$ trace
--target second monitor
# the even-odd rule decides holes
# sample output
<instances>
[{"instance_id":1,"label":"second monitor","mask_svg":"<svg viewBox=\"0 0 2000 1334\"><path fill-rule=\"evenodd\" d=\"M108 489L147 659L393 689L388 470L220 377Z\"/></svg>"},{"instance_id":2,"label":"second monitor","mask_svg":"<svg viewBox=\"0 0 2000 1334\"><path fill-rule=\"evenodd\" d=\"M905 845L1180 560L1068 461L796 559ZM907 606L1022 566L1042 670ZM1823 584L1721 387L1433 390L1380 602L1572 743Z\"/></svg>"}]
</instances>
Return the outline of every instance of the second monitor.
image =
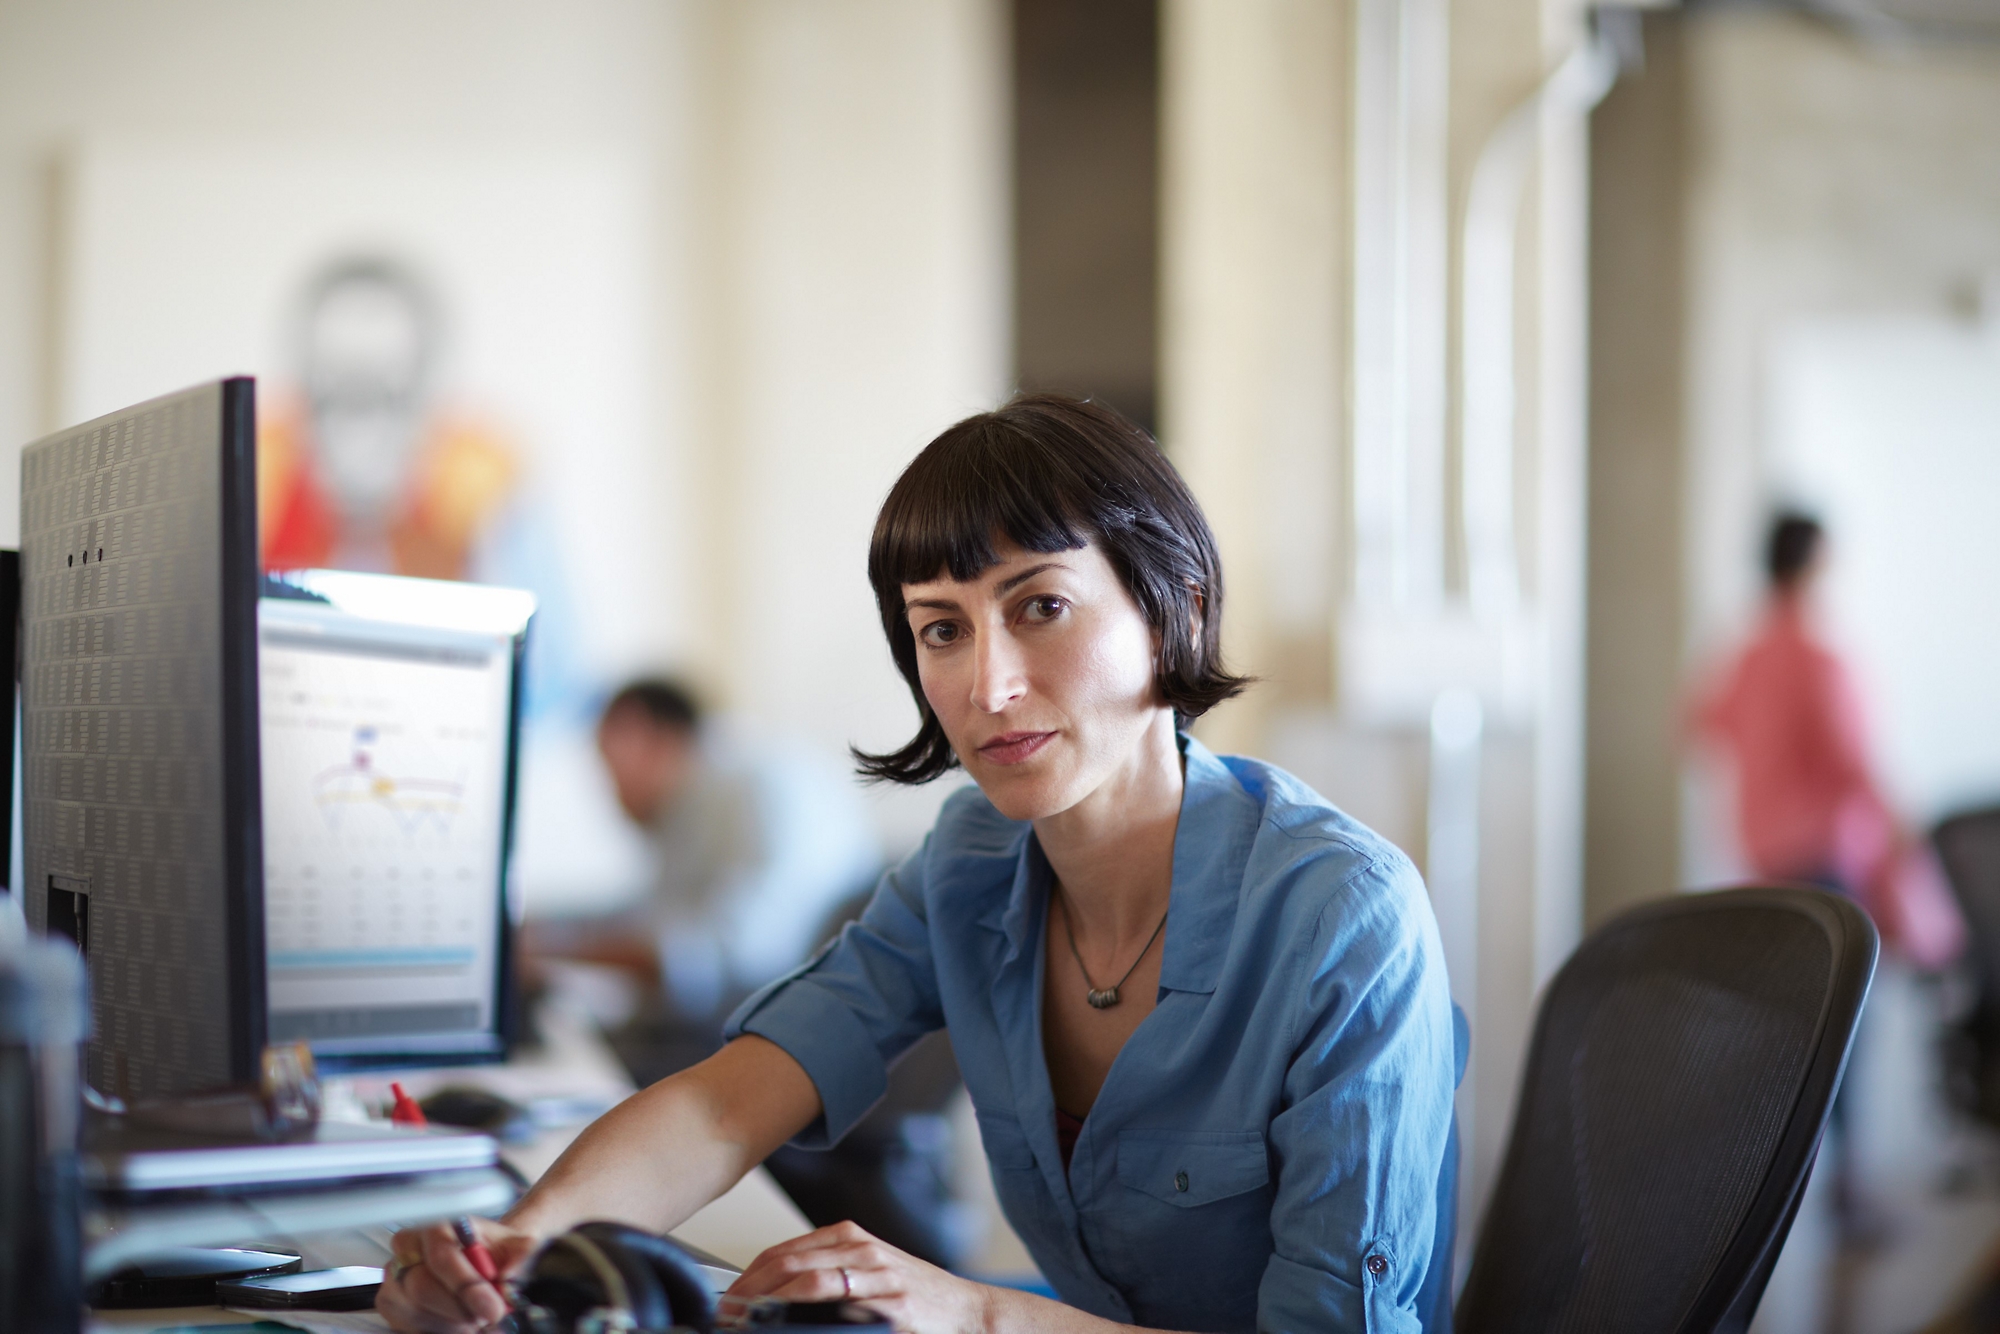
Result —
<instances>
[{"instance_id":1,"label":"second monitor","mask_svg":"<svg viewBox=\"0 0 2000 1334\"><path fill-rule=\"evenodd\" d=\"M509 924L506 893L520 709L520 668L533 598L515 590L334 571L301 571L267 577L258 612L269 1041L306 1040L330 1069L499 1059L508 1041Z\"/></svg>"}]
</instances>

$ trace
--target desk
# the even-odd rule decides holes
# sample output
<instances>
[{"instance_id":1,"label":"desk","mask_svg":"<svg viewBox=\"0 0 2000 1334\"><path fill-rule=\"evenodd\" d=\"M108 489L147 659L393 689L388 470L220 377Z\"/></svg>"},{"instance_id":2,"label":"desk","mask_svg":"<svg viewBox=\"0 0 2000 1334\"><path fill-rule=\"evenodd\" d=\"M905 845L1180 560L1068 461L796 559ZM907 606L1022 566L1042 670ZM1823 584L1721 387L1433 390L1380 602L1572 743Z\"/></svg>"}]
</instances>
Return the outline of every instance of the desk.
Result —
<instances>
[{"instance_id":1,"label":"desk","mask_svg":"<svg viewBox=\"0 0 2000 1334\"><path fill-rule=\"evenodd\" d=\"M546 1097L597 1099L607 1106L629 1095L634 1087L582 1008L556 995L537 1012L536 1023L544 1044L505 1065L425 1071L395 1076L417 1097L448 1083L476 1085L523 1103ZM673 1232L673 1236L743 1266L771 1244L810 1230L808 1222L761 1167ZM383 1265L388 1260L388 1228L364 1228L263 1239L303 1253L308 1269L350 1264ZM252 1323L277 1317L240 1315L211 1306L159 1310L93 1312L88 1328L95 1334L140 1334L163 1329ZM529 1143L502 1146L502 1156L532 1182L539 1177L588 1123L584 1122L544 1131ZM354 1093L366 1104L386 1099L389 1075L354 1080Z\"/></svg>"}]
</instances>

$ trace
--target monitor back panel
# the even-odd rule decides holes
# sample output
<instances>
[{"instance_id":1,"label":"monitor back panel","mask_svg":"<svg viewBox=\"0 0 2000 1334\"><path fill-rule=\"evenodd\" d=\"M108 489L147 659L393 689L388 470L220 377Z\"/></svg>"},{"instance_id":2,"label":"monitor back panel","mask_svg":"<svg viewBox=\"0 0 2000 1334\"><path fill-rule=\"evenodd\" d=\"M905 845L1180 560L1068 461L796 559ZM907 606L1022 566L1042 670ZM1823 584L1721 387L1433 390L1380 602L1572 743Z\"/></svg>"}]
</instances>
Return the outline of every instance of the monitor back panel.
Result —
<instances>
[{"instance_id":1,"label":"monitor back panel","mask_svg":"<svg viewBox=\"0 0 2000 1334\"><path fill-rule=\"evenodd\" d=\"M22 647L24 888L30 926L75 937L89 962L96 1030L86 1068L93 1085L124 1096L158 1095L251 1077L264 1035L263 921L256 734L254 407L251 381L231 379L168 396L46 438L24 450L22 468Z\"/></svg>"}]
</instances>

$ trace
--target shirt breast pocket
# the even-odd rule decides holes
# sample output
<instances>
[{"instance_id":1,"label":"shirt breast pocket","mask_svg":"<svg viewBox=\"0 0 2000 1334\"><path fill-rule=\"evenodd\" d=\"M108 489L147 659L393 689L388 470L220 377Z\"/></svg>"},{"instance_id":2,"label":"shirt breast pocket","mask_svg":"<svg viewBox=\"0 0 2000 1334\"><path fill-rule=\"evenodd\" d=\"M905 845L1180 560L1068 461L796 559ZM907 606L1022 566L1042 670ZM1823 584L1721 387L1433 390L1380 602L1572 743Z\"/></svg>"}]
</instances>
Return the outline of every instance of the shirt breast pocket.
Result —
<instances>
[{"instance_id":1,"label":"shirt breast pocket","mask_svg":"<svg viewBox=\"0 0 2000 1334\"><path fill-rule=\"evenodd\" d=\"M1181 1209L1197 1208L1263 1188L1270 1181L1266 1142L1261 1132L1192 1132L1126 1131L1119 1134L1117 1146L1117 1178L1120 1184Z\"/></svg>"}]
</instances>

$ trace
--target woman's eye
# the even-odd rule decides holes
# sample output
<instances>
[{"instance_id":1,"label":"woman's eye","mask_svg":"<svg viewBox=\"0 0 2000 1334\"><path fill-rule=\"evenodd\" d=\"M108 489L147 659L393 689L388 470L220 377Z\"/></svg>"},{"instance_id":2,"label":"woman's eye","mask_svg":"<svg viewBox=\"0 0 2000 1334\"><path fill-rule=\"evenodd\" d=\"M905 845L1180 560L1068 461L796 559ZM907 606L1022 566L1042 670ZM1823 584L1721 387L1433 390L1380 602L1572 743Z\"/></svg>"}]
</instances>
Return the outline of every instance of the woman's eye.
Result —
<instances>
[{"instance_id":1,"label":"woman's eye","mask_svg":"<svg viewBox=\"0 0 2000 1334\"><path fill-rule=\"evenodd\" d=\"M1024 619L1031 622L1044 622L1052 620L1059 616L1067 605L1064 599L1051 595L1032 598L1024 605L1023 614Z\"/></svg>"},{"instance_id":2,"label":"woman's eye","mask_svg":"<svg viewBox=\"0 0 2000 1334\"><path fill-rule=\"evenodd\" d=\"M943 647L955 641L959 633L957 625L948 621L929 623L920 630L918 638L931 647Z\"/></svg>"}]
</instances>

